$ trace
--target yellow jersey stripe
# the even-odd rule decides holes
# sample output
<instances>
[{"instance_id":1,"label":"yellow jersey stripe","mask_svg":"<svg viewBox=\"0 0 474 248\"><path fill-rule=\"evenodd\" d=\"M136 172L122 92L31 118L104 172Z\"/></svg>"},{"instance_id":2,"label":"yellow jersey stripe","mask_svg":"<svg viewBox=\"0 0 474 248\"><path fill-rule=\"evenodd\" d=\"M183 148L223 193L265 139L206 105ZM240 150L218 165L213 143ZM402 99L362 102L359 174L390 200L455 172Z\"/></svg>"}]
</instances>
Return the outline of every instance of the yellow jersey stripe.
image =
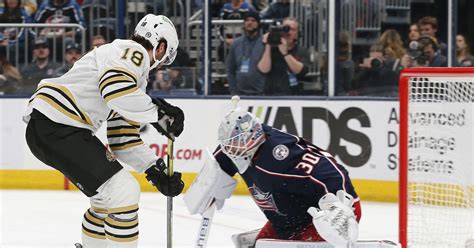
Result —
<instances>
[{"instance_id":1,"label":"yellow jersey stripe","mask_svg":"<svg viewBox=\"0 0 474 248\"><path fill-rule=\"evenodd\" d=\"M107 103L112 100L119 97L132 93L138 90L138 88L134 85L126 87L116 90L108 93L103 96L104 99Z\"/></svg>"},{"instance_id":2,"label":"yellow jersey stripe","mask_svg":"<svg viewBox=\"0 0 474 248\"><path fill-rule=\"evenodd\" d=\"M100 81L102 81L103 77L108 73L122 73L128 76L136 83L137 83L137 76L132 72L131 72L125 68L121 67L113 67L111 68L106 70L101 76L99 80Z\"/></svg>"},{"instance_id":3,"label":"yellow jersey stripe","mask_svg":"<svg viewBox=\"0 0 474 248\"><path fill-rule=\"evenodd\" d=\"M141 139L139 140L133 140L125 143L115 144L109 144L109 146L112 151L128 149L129 148L141 145L145 144L144 143Z\"/></svg>"},{"instance_id":4,"label":"yellow jersey stripe","mask_svg":"<svg viewBox=\"0 0 474 248\"><path fill-rule=\"evenodd\" d=\"M68 110L65 106L56 102L52 96L46 96L46 94L40 94L42 93L35 95L35 99L40 99L48 103L49 104L54 108L68 117L81 123L87 124L91 125L91 124L81 118L77 115L70 112Z\"/></svg>"},{"instance_id":5,"label":"yellow jersey stripe","mask_svg":"<svg viewBox=\"0 0 474 248\"><path fill-rule=\"evenodd\" d=\"M99 90L101 94L102 94L105 87L115 84L120 83L128 83L136 85L135 83L130 80L130 78L121 74L117 74L106 78L102 81L99 84Z\"/></svg>"},{"instance_id":6,"label":"yellow jersey stripe","mask_svg":"<svg viewBox=\"0 0 474 248\"><path fill-rule=\"evenodd\" d=\"M107 132L107 136L114 135L130 134L131 135L139 135L139 130L137 129L119 129L115 130L108 130Z\"/></svg>"},{"instance_id":7,"label":"yellow jersey stripe","mask_svg":"<svg viewBox=\"0 0 474 248\"><path fill-rule=\"evenodd\" d=\"M138 232L134 234L130 237L126 237L122 238L123 237L117 237L112 234L111 234L106 231L106 236L108 240L111 240L117 242L130 242L134 241L138 239Z\"/></svg>"},{"instance_id":8,"label":"yellow jersey stripe","mask_svg":"<svg viewBox=\"0 0 474 248\"><path fill-rule=\"evenodd\" d=\"M89 211L90 210L86 211L85 216L84 215L85 219L86 219L90 222L94 223L99 226L103 226L104 224L104 220L98 218L92 215Z\"/></svg>"},{"instance_id":9,"label":"yellow jersey stripe","mask_svg":"<svg viewBox=\"0 0 474 248\"><path fill-rule=\"evenodd\" d=\"M104 239L105 241L106 237L105 232L103 235L101 234L94 233L89 230L87 230L83 227L82 231L84 235L88 236L92 238L99 239Z\"/></svg>"},{"instance_id":10,"label":"yellow jersey stripe","mask_svg":"<svg viewBox=\"0 0 474 248\"><path fill-rule=\"evenodd\" d=\"M87 124L92 125L92 122L89 116L81 110L78 106L79 106L76 101L73 95L66 87L49 83L45 83L38 87L39 88L35 91L39 93L41 89L48 88L57 92L63 96L73 107L75 110L80 116Z\"/></svg>"}]
</instances>

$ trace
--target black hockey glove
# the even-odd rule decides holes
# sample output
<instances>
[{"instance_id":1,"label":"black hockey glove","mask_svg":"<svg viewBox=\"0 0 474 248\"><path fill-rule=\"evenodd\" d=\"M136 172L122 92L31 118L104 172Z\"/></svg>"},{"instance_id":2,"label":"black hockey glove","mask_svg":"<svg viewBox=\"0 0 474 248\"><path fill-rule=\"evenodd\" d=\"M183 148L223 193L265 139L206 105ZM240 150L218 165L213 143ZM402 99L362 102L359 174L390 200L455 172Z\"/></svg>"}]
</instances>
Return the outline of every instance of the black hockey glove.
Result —
<instances>
[{"instance_id":1,"label":"black hockey glove","mask_svg":"<svg viewBox=\"0 0 474 248\"><path fill-rule=\"evenodd\" d=\"M184 114L182 110L178 107L170 104L161 98L152 98L153 103L158 106L158 121L154 123L151 123L157 130L160 133L164 135L173 140L181 134L184 128Z\"/></svg>"},{"instance_id":2,"label":"black hockey glove","mask_svg":"<svg viewBox=\"0 0 474 248\"><path fill-rule=\"evenodd\" d=\"M156 165L152 166L145 171L146 175L146 179L160 191L164 195L173 197L179 195L182 191L184 187L184 183L181 179L181 173L175 171L170 178L167 174L167 168L162 158L160 158L156 161Z\"/></svg>"}]
</instances>

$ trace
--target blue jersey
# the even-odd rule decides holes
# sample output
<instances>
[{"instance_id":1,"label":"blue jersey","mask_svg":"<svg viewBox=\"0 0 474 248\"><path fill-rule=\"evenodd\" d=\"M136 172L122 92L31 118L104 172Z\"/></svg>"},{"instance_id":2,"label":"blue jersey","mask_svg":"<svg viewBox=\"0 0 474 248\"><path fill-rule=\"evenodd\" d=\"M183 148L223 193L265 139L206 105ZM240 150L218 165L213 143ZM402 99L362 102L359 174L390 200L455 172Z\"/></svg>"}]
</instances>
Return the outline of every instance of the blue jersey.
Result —
<instances>
[{"instance_id":1,"label":"blue jersey","mask_svg":"<svg viewBox=\"0 0 474 248\"><path fill-rule=\"evenodd\" d=\"M320 198L329 192L335 193L339 190L344 190L350 194L358 201L358 198L346 169L335 161L331 154L303 139L262 124L263 129L267 139L260 147L254 156L248 169L241 175L245 181L254 200L270 222L280 238L288 239L312 223L312 217L307 213L307 209L312 206L317 206ZM214 154L222 169L231 176L238 172L237 168L228 156L218 148Z\"/></svg>"}]
</instances>

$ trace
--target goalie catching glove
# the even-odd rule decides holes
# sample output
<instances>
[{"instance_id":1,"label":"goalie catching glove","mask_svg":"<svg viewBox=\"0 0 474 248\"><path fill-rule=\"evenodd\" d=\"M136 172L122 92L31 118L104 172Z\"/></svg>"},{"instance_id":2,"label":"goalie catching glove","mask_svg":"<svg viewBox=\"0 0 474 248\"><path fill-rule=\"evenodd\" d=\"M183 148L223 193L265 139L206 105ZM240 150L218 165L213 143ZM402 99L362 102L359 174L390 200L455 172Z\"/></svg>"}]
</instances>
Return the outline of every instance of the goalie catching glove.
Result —
<instances>
[{"instance_id":1,"label":"goalie catching glove","mask_svg":"<svg viewBox=\"0 0 474 248\"><path fill-rule=\"evenodd\" d=\"M173 140L181 134L184 128L184 113L179 107L172 105L161 98L152 98L152 102L157 105L158 109L158 121L154 123L151 123L156 130L160 133L164 135Z\"/></svg>"},{"instance_id":2,"label":"goalie catching glove","mask_svg":"<svg viewBox=\"0 0 474 248\"><path fill-rule=\"evenodd\" d=\"M358 225L352 207L354 200L352 196L342 190L337 191L337 197L332 193L328 193L319 200L319 205L320 209L316 209L315 207L309 207L308 212L313 218L313 223L321 237L333 245L337 248L341 248L352 247L357 242L358 234Z\"/></svg>"},{"instance_id":3,"label":"goalie catching glove","mask_svg":"<svg viewBox=\"0 0 474 248\"><path fill-rule=\"evenodd\" d=\"M160 158L156 161L156 165L152 166L145 171L146 175L146 179L160 191L163 195L173 197L179 195L182 191L184 187L184 183L181 179L181 173L175 171L171 177L167 175L167 168L162 158Z\"/></svg>"}]
</instances>

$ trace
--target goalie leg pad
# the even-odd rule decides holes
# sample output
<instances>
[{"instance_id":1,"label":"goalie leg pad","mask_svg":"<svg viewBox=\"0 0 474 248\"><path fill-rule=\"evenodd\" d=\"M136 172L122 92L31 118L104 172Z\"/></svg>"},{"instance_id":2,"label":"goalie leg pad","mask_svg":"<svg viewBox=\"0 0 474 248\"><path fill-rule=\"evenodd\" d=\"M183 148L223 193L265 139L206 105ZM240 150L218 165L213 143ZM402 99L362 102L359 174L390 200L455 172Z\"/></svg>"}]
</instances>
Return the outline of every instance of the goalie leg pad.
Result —
<instances>
[{"instance_id":1,"label":"goalie leg pad","mask_svg":"<svg viewBox=\"0 0 474 248\"><path fill-rule=\"evenodd\" d=\"M260 232L261 229L258 229L254 230L242 233L232 235L232 237L231 237L235 247L240 248L244 248L253 247L255 244L257 236Z\"/></svg>"},{"instance_id":2,"label":"goalie leg pad","mask_svg":"<svg viewBox=\"0 0 474 248\"><path fill-rule=\"evenodd\" d=\"M235 188L237 183L235 179L234 179L221 169L218 163L208 149L206 152L207 156L206 161L198 175L187 191L184 199L186 206L191 214L202 213L207 209L214 200L216 200L216 206L218 210L222 208L225 200L230 197Z\"/></svg>"}]
</instances>

